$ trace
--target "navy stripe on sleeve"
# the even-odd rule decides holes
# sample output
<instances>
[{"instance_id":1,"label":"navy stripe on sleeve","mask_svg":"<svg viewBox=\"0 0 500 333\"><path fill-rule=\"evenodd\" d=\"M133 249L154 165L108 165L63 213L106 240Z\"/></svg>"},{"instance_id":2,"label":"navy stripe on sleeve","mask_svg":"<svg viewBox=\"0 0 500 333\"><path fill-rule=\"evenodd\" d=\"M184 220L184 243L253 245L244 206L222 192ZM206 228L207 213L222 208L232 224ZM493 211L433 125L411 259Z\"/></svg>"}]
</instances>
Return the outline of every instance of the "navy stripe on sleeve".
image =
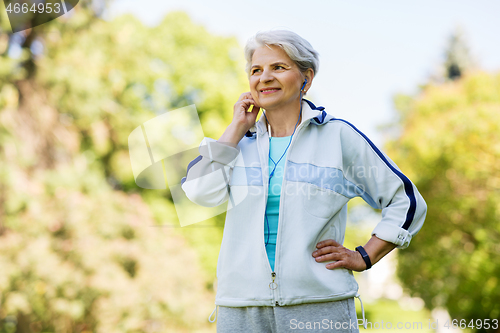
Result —
<instances>
[{"instance_id":1,"label":"navy stripe on sleeve","mask_svg":"<svg viewBox=\"0 0 500 333\"><path fill-rule=\"evenodd\" d=\"M405 221L402 226L403 229L408 230L414 218L415 213L416 209L416 200L412 184L410 180L402 173L398 170L391 164L377 147L373 144L369 138L360 131L352 124L342 119L334 118L329 121L340 121L345 123L351 127L367 141L367 142L378 155L397 176L403 181L405 192L410 201L410 205L407 213Z\"/></svg>"},{"instance_id":2,"label":"navy stripe on sleeve","mask_svg":"<svg viewBox=\"0 0 500 333\"><path fill-rule=\"evenodd\" d=\"M188 165L186 173L186 177L183 177L181 181L181 185L186 181L187 175L191 167L192 167L203 158L202 157L201 155L198 155L195 159L191 161Z\"/></svg>"}]
</instances>

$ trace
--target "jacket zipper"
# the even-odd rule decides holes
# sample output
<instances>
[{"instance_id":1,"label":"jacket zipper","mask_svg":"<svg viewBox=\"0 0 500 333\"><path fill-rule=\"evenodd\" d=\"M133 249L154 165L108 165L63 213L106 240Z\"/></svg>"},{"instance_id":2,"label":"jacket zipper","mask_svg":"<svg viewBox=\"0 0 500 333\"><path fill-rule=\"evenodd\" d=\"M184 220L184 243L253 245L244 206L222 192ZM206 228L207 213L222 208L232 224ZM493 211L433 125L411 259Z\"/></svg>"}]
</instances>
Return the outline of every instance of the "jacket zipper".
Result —
<instances>
[{"instance_id":1,"label":"jacket zipper","mask_svg":"<svg viewBox=\"0 0 500 333\"><path fill-rule=\"evenodd\" d=\"M269 285L270 289L273 290L273 298L276 299L275 290L276 290L278 286L275 282L276 273L274 272L271 273L272 281ZM279 302L277 301L275 301L275 306L279 306Z\"/></svg>"},{"instance_id":2,"label":"jacket zipper","mask_svg":"<svg viewBox=\"0 0 500 333\"><path fill-rule=\"evenodd\" d=\"M275 271L277 266L278 260L278 249L280 230L280 226L282 218L282 212L283 200L281 200L283 197L283 185L282 187L280 197L279 217L278 221L277 236L276 240L275 263ZM275 281L276 277L276 272L271 273L272 282L270 283L270 287L273 291L273 297L275 302L275 306L280 306L278 299L277 290L278 286ZM292 141L290 144L289 149L287 153L287 157L285 160L284 170L286 173L286 168L288 160L288 155L291 150L294 140L292 137ZM295 134L298 135L305 122L302 122L298 127ZM268 191L266 189L267 196L268 195ZM267 159L266 158L266 162L269 163ZM266 195L266 200L268 199ZM271 288L271 286L274 287L275 288ZM309 123L309 121L306 122ZM269 186L269 184L266 185ZM270 263L269 266L270 268Z\"/></svg>"},{"instance_id":3,"label":"jacket zipper","mask_svg":"<svg viewBox=\"0 0 500 333\"><path fill-rule=\"evenodd\" d=\"M279 302L274 300L276 300L276 293L277 285L275 281L276 273L272 269L268 259L266 260L268 269L271 273L271 277L272 281L269 285L269 287L272 291L273 295L273 301L276 306L279 306ZM265 203L268 197L268 192L269 182L268 177L264 177L264 172L262 172L265 195ZM259 157L262 161L262 153L260 143L260 137L258 132L257 135L257 148L259 153ZM264 165L263 166L261 162L261 169L267 170L268 165ZM262 230L261 234L263 238L264 236L264 224L262 224ZM267 252L265 245L264 238L261 239L264 246L264 251ZM265 160L268 164L268 156L266 156ZM270 149L270 147L267 148Z\"/></svg>"},{"instance_id":4,"label":"jacket zipper","mask_svg":"<svg viewBox=\"0 0 500 333\"><path fill-rule=\"evenodd\" d=\"M263 182L264 186L263 187L265 194L265 202L266 204L266 201L267 203L269 182L268 177L264 177L264 172L262 172ZM257 147L259 155L259 159L261 159L262 158L261 153L262 153L260 145L259 135L258 134L260 133L257 133L257 139L256 137L257 143ZM265 247L264 236L264 227L262 224L263 229L261 235L262 233L263 238L262 238L264 246L264 250L266 251ZM268 260L267 261L267 266L272 273L272 269L270 264ZM261 164L261 169L264 170L268 170L263 168L262 162ZM265 168L267 166L265 165L264 165ZM267 162L268 164L268 160L266 160ZM266 205L265 203L265 207L266 207Z\"/></svg>"}]
</instances>

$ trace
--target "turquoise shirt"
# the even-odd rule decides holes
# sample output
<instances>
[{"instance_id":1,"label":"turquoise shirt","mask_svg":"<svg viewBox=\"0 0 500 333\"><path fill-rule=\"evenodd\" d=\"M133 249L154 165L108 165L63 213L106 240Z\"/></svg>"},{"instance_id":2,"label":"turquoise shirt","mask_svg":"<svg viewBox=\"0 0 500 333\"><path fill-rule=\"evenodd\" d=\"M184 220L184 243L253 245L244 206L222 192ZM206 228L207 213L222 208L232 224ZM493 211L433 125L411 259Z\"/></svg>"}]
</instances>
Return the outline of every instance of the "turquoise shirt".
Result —
<instances>
[{"instance_id":1,"label":"turquoise shirt","mask_svg":"<svg viewBox=\"0 0 500 333\"><path fill-rule=\"evenodd\" d=\"M266 225L266 218L264 221L264 242L268 240L266 248L268 258L272 271L274 272L275 255L279 213L280 198L285 162L287 153L285 154L277 165L269 185L269 191L266 210L267 226ZM276 164L284 152L290 142L291 135L286 137L271 137L270 146L270 156ZM269 177L275 165L269 158Z\"/></svg>"}]
</instances>

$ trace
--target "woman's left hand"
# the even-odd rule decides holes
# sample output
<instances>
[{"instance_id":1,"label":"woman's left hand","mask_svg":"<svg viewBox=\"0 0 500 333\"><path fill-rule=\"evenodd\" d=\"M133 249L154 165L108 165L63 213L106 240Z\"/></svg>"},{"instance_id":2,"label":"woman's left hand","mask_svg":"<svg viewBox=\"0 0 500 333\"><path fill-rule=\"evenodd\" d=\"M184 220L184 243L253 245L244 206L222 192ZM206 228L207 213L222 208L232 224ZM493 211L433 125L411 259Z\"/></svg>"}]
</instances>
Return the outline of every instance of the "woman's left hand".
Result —
<instances>
[{"instance_id":1,"label":"woman's left hand","mask_svg":"<svg viewBox=\"0 0 500 333\"><path fill-rule=\"evenodd\" d=\"M330 269L343 268L359 272L366 270L366 264L359 252L350 250L346 248L331 238L317 243L317 248L319 250L314 251L312 255L318 263L326 261L336 260L336 262L327 264L325 268Z\"/></svg>"}]
</instances>

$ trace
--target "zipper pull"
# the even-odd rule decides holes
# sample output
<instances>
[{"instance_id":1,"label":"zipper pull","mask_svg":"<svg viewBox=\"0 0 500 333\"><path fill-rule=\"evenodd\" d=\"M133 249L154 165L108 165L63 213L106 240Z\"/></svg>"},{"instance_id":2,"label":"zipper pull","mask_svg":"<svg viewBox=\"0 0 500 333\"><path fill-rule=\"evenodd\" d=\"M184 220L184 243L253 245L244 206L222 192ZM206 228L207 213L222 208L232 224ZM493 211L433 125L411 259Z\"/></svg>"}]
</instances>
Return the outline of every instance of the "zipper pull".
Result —
<instances>
[{"instance_id":1,"label":"zipper pull","mask_svg":"<svg viewBox=\"0 0 500 333\"><path fill-rule=\"evenodd\" d=\"M272 272L272 281L269 285L269 287L272 291L273 290L277 289L278 285L275 282L276 273L274 272Z\"/></svg>"}]
</instances>

